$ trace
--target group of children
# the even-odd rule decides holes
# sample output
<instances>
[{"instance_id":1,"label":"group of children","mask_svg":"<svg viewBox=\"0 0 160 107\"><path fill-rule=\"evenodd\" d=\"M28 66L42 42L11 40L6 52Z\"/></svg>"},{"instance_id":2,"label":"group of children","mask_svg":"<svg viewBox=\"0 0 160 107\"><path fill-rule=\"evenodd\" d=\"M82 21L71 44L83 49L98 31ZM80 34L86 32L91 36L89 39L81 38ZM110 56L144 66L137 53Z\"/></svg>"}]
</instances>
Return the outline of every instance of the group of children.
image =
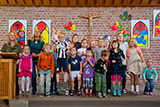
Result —
<instances>
[{"instance_id":1,"label":"group of children","mask_svg":"<svg viewBox=\"0 0 160 107\"><path fill-rule=\"evenodd\" d=\"M44 44L43 48L44 52L42 52L39 56L37 67L40 75L40 81L39 83L41 96L39 97L44 97L45 94L49 98L53 92L53 82L55 82L55 93L58 94L61 89L67 93L68 93L67 86L68 77L70 77L71 83L70 95L73 96L75 93L75 79L77 76L78 91L78 95L82 95L84 97L88 96L89 97L93 97L93 89L95 88L98 98L107 97L106 93L110 93L112 89L113 97L115 95L121 96L121 89L124 94L127 92L125 87L126 83L126 74L130 76L131 82L131 93L139 94L139 75L143 74L143 78L146 85L145 87L144 94L148 95L148 94L152 95L154 86L153 79L156 83L157 77L156 69L152 67L152 61L149 57L145 66L143 56L141 51L138 47L137 43L135 39L131 38L128 43L126 43L122 33L117 35L117 40L115 40L110 43L109 39L105 39L99 38L98 42L98 46L96 48L96 42L92 41L89 45L87 40L83 39L80 44L78 41L78 35L74 34L71 41L65 41L65 33L59 31L55 35L56 31L54 28L52 38L52 47L49 43ZM20 57L19 72L18 76L22 77L21 82L22 95L24 95L25 90L24 89L25 77L26 79L26 94L28 97L29 87L29 80L32 76L32 57L29 53L29 46L25 45L23 48L23 53ZM60 83L60 72L63 72L64 76L64 81L62 89ZM112 82L112 88L111 87L111 80ZM135 85L133 84L135 79ZM122 82L122 88L120 87ZM115 85L117 81L117 86ZM155 80L153 77L154 74ZM150 90L147 89L150 87Z\"/></svg>"}]
</instances>

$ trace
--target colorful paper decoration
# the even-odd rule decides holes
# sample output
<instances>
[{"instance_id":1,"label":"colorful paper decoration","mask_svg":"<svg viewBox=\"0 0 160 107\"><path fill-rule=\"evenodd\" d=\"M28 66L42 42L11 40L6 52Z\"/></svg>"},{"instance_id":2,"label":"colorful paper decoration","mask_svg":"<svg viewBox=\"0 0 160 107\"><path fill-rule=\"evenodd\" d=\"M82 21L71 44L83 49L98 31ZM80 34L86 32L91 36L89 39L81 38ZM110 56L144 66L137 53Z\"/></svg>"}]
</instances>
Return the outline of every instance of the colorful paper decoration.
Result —
<instances>
[{"instance_id":1,"label":"colorful paper decoration","mask_svg":"<svg viewBox=\"0 0 160 107\"><path fill-rule=\"evenodd\" d=\"M132 20L131 23L131 33L132 37L136 39L139 47L142 48L149 48L149 40L150 36L149 27L149 20Z\"/></svg>"},{"instance_id":2,"label":"colorful paper decoration","mask_svg":"<svg viewBox=\"0 0 160 107\"><path fill-rule=\"evenodd\" d=\"M75 31L76 29L75 25L73 23L73 26L71 21L67 24L69 25L64 25L64 29L67 31L71 31L71 30Z\"/></svg>"},{"instance_id":3,"label":"colorful paper decoration","mask_svg":"<svg viewBox=\"0 0 160 107\"><path fill-rule=\"evenodd\" d=\"M153 37L158 38L160 38L160 10L154 10L154 21L153 19L154 23L153 36Z\"/></svg>"},{"instance_id":4,"label":"colorful paper decoration","mask_svg":"<svg viewBox=\"0 0 160 107\"><path fill-rule=\"evenodd\" d=\"M26 36L27 38L26 34L26 30L27 32L26 27L27 21L25 20L9 20L9 27L8 32L12 32L11 31L15 32L17 41L18 41L18 44L19 42L21 46L22 46L26 45L24 44L28 42L25 41L27 40Z\"/></svg>"},{"instance_id":5,"label":"colorful paper decoration","mask_svg":"<svg viewBox=\"0 0 160 107\"><path fill-rule=\"evenodd\" d=\"M44 42L46 43L50 43L50 35L49 37L50 31L50 22L51 24L50 20L33 20L33 33L34 35L34 31L37 29L40 29L41 31L41 35L43 39Z\"/></svg>"},{"instance_id":6,"label":"colorful paper decoration","mask_svg":"<svg viewBox=\"0 0 160 107\"><path fill-rule=\"evenodd\" d=\"M110 36L106 35L103 37L103 39L104 41L107 37L111 43L111 39Z\"/></svg>"},{"instance_id":7,"label":"colorful paper decoration","mask_svg":"<svg viewBox=\"0 0 160 107\"><path fill-rule=\"evenodd\" d=\"M128 15L128 11L126 11L122 14L124 15L119 15L119 16L122 21L126 21L128 19L129 20L133 19L132 18L131 14Z\"/></svg>"},{"instance_id":8,"label":"colorful paper decoration","mask_svg":"<svg viewBox=\"0 0 160 107\"><path fill-rule=\"evenodd\" d=\"M114 31L122 29L122 25L118 25L120 24L116 21L114 24L110 24L111 29Z\"/></svg>"},{"instance_id":9,"label":"colorful paper decoration","mask_svg":"<svg viewBox=\"0 0 160 107\"><path fill-rule=\"evenodd\" d=\"M65 41L69 41L71 39L68 37L66 37Z\"/></svg>"}]
</instances>

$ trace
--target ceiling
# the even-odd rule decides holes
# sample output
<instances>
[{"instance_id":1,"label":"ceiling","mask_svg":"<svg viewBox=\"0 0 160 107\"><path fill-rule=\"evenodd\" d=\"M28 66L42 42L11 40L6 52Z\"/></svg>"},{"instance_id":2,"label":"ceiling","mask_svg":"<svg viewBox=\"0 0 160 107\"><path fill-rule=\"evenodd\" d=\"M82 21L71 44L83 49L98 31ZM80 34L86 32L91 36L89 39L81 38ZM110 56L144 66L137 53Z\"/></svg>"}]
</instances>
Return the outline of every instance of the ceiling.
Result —
<instances>
[{"instance_id":1,"label":"ceiling","mask_svg":"<svg viewBox=\"0 0 160 107\"><path fill-rule=\"evenodd\" d=\"M42 6L59 7L128 7L126 6L132 7L136 6L145 7L145 6L150 7L158 7L156 6L160 7L160 0L0 0L0 5L3 6Z\"/></svg>"}]
</instances>

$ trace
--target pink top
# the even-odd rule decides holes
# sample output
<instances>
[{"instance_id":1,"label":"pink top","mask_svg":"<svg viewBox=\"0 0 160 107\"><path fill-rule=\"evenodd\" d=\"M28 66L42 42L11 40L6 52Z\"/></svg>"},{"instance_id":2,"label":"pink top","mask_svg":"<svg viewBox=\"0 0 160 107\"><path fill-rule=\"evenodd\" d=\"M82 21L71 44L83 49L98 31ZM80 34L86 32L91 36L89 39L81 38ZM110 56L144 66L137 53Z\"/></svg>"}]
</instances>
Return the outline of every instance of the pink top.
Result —
<instances>
[{"instance_id":1,"label":"pink top","mask_svg":"<svg viewBox=\"0 0 160 107\"><path fill-rule=\"evenodd\" d=\"M143 55L141 49L137 47L136 49L138 54L139 54L140 57L144 56ZM126 58L129 59L130 55L130 48L128 48L126 52Z\"/></svg>"}]
</instances>

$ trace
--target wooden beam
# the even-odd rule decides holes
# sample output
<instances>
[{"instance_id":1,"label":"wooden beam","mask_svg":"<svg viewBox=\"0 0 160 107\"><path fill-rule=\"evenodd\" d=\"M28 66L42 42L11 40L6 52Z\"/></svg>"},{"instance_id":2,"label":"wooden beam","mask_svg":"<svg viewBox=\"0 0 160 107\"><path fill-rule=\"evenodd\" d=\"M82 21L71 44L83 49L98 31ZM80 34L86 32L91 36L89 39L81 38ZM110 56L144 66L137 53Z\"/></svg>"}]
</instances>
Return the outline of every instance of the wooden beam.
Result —
<instances>
[{"instance_id":1,"label":"wooden beam","mask_svg":"<svg viewBox=\"0 0 160 107\"><path fill-rule=\"evenodd\" d=\"M133 0L132 4L130 5L135 6L140 6L141 0Z\"/></svg>"},{"instance_id":2,"label":"wooden beam","mask_svg":"<svg viewBox=\"0 0 160 107\"><path fill-rule=\"evenodd\" d=\"M129 4L133 1L131 0L124 0L123 2L123 6L130 6L132 4Z\"/></svg>"},{"instance_id":3,"label":"wooden beam","mask_svg":"<svg viewBox=\"0 0 160 107\"><path fill-rule=\"evenodd\" d=\"M17 1L17 5L25 5L23 0L15 0Z\"/></svg>"},{"instance_id":4,"label":"wooden beam","mask_svg":"<svg viewBox=\"0 0 160 107\"><path fill-rule=\"evenodd\" d=\"M149 2L152 0L142 0L141 5L142 6L149 6Z\"/></svg>"},{"instance_id":5,"label":"wooden beam","mask_svg":"<svg viewBox=\"0 0 160 107\"><path fill-rule=\"evenodd\" d=\"M3 5L8 5L7 1L5 0L0 0L2 6Z\"/></svg>"},{"instance_id":6,"label":"wooden beam","mask_svg":"<svg viewBox=\"0 0 160 107\"><path fill-rule=\"evenodd\" d=\"M59 0L60 2L60 4L58 5L63 6L68 6L68 1L66 0Z\"/></svg>"},{"instance_id":7,"label":"wooden beam","mask_svg":"<svg viewBox=\"0 0 160 107\"><path fill-rule=\"evenodd\" d=\"M158 3L159 5L160 0L151 0L150 6L158 6Z\"/></svg>"},{"instance_id":8,"label":"wooden beam","mask_svg":"<svg viewBox=\"0 0 160 107\"><path fill-rule=\"evenodd\" d=\"M94 7L94 3L95 4L94 0L87 0L87 6L90 7Z\"/></svg>"},{"instance_id":9,"label":"wooden beam","mask_svg":"<svg viewBox=\"0 0 160 107\"><path fill-rule=\"evenodd\" d=\"M122 6L122 2L124 1L121 0L115 0L114 2L114 6L118 6L116 7L120 6L118 7Z\"/></svg>"},{"instance_id":10,"label":"wooden beam","mask_svg":"<svg viewBox=\"0 0 160 107\"><path fill-rule=\"evenodd\" d=\"M51 2L52 4L50 5L54 6L58 6L59 5L59 1L57 0L51 0Z\"/></svg>"},{"instance_id":11,"label":"wooden beam","mask_svg":"<svg viewBox=\"0 0 160 107\"><path fill-rule=\"evenodd\" d=\"M50 5L50 0L42 0L42 5L46 6L50 6L51 4Z\"/></svg>"},{"instance_id":12,"label":"wooden beam","mask_svg":"<svg viewBox=\"0 0 160 107\"><path fill-rule=\"evenodd\" d=\"M98 6L103 7L104 3L104 0L96 0L96 6L98 7L100 7Z\"/></svg>"},{"instance_id":13,"label":"wooden beam","mask_svg":"<svg viewBox=\"0 0 160 107\"><path fill-rule=\"evenodd\" d=\"M11 5L16 5L16 4L15 0L8 0L10 6Z\"/></svg>"},{"instance_id":14,"label":"wooden beam","mask_svg":"<svg viewBox=\"0 0 160 107\"><path fill-rule=\"evenodd\" d=\"M105 4L104 5L105 7L109 7L113 6L113 0L105 0Z\"/></svg>"},{"instance_id":15,"label":"wooden beam","mask_svg":"<svg viewBox=\"0 0 160 107\"><path fill-rule=\"evenodd\" d=\"M25 5L29 6L33 6L33 1L31 0L25 0Z\"/></svg>"},{"instance_id":16,"label":"wooden beam","mask_svg":"<svg viewBox=\"0 0 160 107\"><path fill-rule=\"evenodd\" d=\"M41 4L41 0L32 0L34 1L34 5L37 6L41 6L42 2Z\"/></svg>"},{"instance_id":17,"label":"wooden beam","mask_svg":"<svg viewBox=\"0 0 160 107\"><path fill-rule=\"evenodd\" d=\"M78 0L78 6L83 7L85 7L86 6L85 1L86 0Z\"/></svg>"},{"instance_id":18,"label":"wooden beam","mask_svg":"<svg viewBox=\"0 0 160 107\"><path fill-rule=\"evenodd\" d=\"M77 5L77 0L69 0L69 6L74 7L78 6Z\"/></svg>"}]
</instances>

